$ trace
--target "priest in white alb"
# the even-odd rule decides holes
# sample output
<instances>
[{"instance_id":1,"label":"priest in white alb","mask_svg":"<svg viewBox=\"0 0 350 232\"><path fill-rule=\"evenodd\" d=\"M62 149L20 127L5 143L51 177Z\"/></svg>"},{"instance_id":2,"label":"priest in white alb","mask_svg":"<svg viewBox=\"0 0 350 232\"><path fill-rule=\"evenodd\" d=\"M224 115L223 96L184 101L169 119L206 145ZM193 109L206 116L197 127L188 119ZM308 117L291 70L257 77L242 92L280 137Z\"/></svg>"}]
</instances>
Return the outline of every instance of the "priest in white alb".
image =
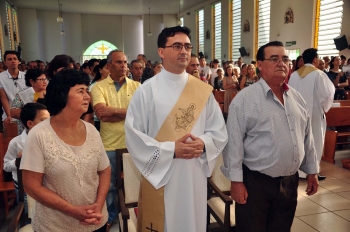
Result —
<instances>
[{"instance_id":1,"label":"priest in white alb","mask_svg":"<svg viewBox=\"0 0 350 232\"><path fill-rule=\"evenodd\" d=\"M136 166L142 175L138 215L138 231L158 231L177 232L182 231L201 232L206 231L207 199L207 178L211 176L217 158L227 143L227 133L222 113L213 95L211 86L188 74L185 70L191 57L190 30L186 27L165 28L158 37L158 53L163 62L163 68L161 72L141 85L134 94L128 108L125 124L125 131L127 148Z\"/></svg>"},{"instance_id":2,"label":"priest in white alb","mask_svg":"<svg viewBox=\"0 0 350 232\"><path fill-rule=\"evenodd\" d=\"M333 101L335 91L335 87L326 74L322 70L317 69L319 60L316 48L308 48L302 54L305 65L296 71L292 73L288 84L300 93L306 102L311 120L311 125L318 162L320 163L322 157L323 151L326 128L326 120L325 113L331 108ZM306 174L299 170L299 176L305 178ZM325 176L318 175L318 179L321 180L325 179Z\"/></svg>"}]
</instances>

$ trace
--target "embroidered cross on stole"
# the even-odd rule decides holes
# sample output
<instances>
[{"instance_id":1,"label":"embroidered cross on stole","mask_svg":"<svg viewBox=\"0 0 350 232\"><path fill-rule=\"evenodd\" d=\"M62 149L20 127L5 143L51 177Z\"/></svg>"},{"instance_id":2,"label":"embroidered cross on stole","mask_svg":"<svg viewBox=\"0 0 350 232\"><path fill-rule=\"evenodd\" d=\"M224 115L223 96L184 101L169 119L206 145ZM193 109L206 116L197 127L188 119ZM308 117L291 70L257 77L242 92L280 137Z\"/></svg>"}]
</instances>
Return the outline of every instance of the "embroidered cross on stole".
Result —
<instances>
[{"instance_id":1,"label":"embroidered cross on stole","mask_svg":"<svg viewBox=\"0 0 350 232\"><path fill-rule=\"evenodd\" d=\"M155 139L160 142L169 141L175 141L191 131L205 106L212 91L212 87L196 78L190 75L189 74L188 81L179 98L162 125ZM139 232L149 232L152 227L152 231L163 232L164 230L164 218L165 214L164 199L164 187L156 189L142 176L138 203L137 230Z\"/></svg>"}]
</instances>

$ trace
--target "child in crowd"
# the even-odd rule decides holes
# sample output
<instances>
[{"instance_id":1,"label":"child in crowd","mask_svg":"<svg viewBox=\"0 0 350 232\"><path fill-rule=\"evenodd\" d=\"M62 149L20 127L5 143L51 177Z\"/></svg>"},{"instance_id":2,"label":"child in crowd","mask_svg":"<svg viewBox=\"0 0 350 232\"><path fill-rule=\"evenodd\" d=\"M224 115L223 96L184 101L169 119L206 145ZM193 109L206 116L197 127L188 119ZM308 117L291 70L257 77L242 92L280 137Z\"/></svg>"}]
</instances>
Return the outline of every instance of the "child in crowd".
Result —
<instances>
[{"instance_id":1,"label":"child in crowd","mask_svg":"<svg viewBox=\"0 0 350 232\"><path fill-rule=\"evenodd\" d=\"M17 194L17 203L19 199L18 196L18 187L17 166L20 164L16 164L16 158L21 158L23 149L27 136L28 132L36 125L42 121L50 117L50 115L45 105L38 103L27 103L22 109L20 115L20 119L25 128L21 134L13 138L10 142L6 153L4 159L4 170L7 172L12 172L12 176L14 181ZM26 208L26 201L25 206Z\"/></svg>"}]
</instances>

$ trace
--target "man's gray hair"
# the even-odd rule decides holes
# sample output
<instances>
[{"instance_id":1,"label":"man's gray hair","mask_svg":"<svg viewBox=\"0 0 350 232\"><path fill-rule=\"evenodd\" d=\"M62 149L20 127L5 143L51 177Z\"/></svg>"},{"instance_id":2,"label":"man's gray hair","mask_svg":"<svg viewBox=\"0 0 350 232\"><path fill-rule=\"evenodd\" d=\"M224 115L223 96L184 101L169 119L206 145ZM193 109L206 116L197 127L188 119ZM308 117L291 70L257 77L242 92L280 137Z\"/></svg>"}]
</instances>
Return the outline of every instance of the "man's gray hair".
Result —
<instances>
[{"instance_id":1,"label":"man's gray hair","mask_svg":"<svg viewBox=\"0 0 350 232\"><path fill-rule=\"evenodd\" d=\"M112 61L112 54L116 52L124 52L122 50L116 49L111 51L110 51L108 55L107 56L107 63L111 63Z\"/></svg>"}]
</instances>

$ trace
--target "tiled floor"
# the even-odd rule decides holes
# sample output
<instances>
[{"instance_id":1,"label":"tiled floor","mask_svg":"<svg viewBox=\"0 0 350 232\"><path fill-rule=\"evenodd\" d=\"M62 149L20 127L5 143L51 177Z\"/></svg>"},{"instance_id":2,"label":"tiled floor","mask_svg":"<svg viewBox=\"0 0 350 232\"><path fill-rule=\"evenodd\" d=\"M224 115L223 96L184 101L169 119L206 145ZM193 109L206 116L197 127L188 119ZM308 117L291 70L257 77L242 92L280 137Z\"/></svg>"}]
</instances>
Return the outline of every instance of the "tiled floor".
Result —
<instances>
[{"instance_id":1,"label":"tiled floor","mask_svg":"<svg viewBox=\"0 0 350 232\"><path fill-rule=\"evenodd\" d=\"M298 192L299 192L298 200L298 204L291 232L307 232L311 231L330 232L350 232L350 171L339 167L341 159L340 155L350 157L350 151L348 150L345 152L339 152L336 165L324 162L321 162L321 173L327 176L326 180L320 181L319 184L320 185L319 190L314 196L308 196L305 194L306 180L300 180Z\"/></svg>"},{"instance_id":2,"label":"tiled floor","mask_svg":"<svg viewBox=\"0 0 350 232\"><path fill-rule=\"evenodd\" d=\"M321 173L327 176L326 180L320 181L319 191L313 196L308 196L305 194L306 184L306 180L300 180L298 192L299 192L298 200L298 204L291 232L350 232L350 171L342 168L341 165L341 158L350 157L350 150L344 150L342 151L337 151L336 159L336 163L335 165L321 161ZM119 226L117 220L112 227L110 232L119 232ZM0 232L6 231L6 224L0 228ZM214 230L215 232L221 230Z\"/></svg>"}]
</instances>

